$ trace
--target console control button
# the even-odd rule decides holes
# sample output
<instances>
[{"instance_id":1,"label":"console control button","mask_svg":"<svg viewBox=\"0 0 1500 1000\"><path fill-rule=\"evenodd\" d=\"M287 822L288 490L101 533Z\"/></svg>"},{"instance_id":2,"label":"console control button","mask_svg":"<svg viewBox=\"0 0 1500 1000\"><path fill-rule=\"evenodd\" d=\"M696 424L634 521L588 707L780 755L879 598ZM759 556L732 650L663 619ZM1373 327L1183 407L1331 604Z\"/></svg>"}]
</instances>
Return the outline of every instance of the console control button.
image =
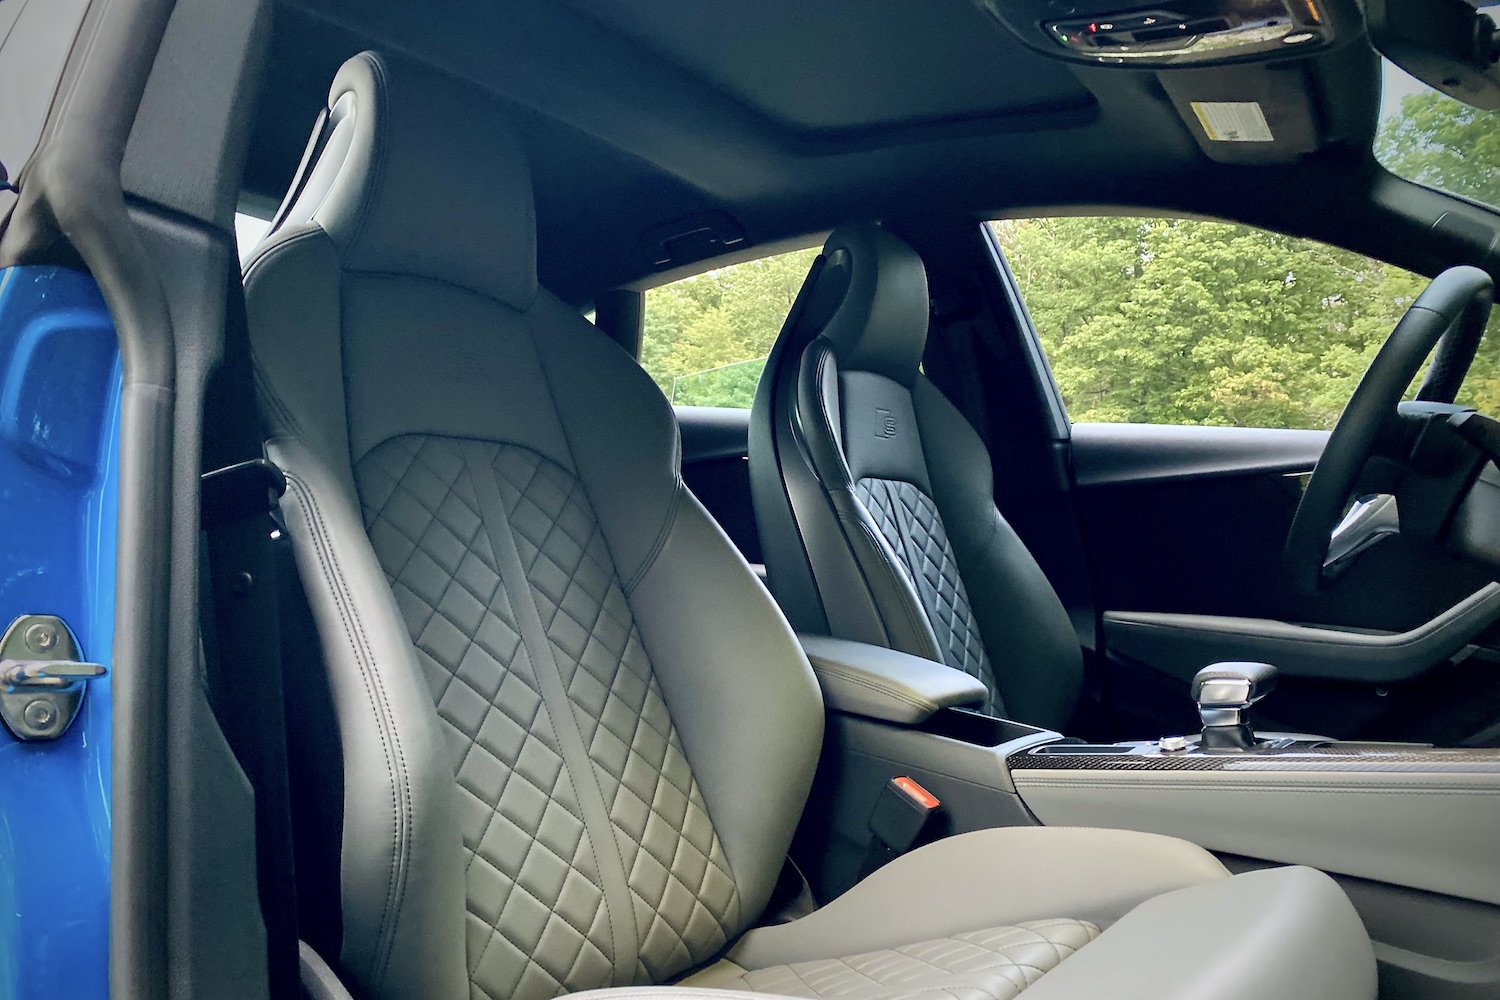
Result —
<instances>
[{"instance_id":1,"label":"console control button","mask_svg":"<svg viewBox=\"0 0 1500 1000\"><path fill-rule=\"evenodd\" d=\"M1160 738L1157 742L1157 746L1160 751L1165 752L1180 752L1188 749L1189 745L1187 738L1183 736L1167 736Z\"/></svg>"}]
</instances>

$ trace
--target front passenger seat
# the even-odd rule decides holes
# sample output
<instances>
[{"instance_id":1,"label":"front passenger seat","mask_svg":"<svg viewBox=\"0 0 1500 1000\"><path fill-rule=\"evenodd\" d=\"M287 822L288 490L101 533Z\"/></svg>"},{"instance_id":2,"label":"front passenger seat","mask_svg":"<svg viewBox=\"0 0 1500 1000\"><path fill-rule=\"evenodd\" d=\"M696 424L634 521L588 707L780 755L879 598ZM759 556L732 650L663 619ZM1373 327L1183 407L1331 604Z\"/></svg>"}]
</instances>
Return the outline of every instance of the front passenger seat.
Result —
<instances>
[{"instance_id":1,"label":"front passenger seat","mask_svg":"<svg viewBox=\"0 0 1500 1000\"><path fill-rule=\"evenodd\" d=\"M899 859L807 918L758 930L806 799L820 748L824 708L811 670L784 618L742 557L682 483L674 412L636 361L537 283L532 194L525 155L494 100L458 80L365 53L345 63L282 226L252 255L246 274L251 339L271 454L289 480L283 510L324 657L337 750L293 774L331 773L332 877L341 927L320 937L322 953L367 1000L541 1000L581 990L676 983L683 988L603 993L603 997L691 998L708 987L809 998L1006 1000L1027 989L1034 1000L1372 999L1376 983L1371 946L1348 900L1327 875L1301 867L1231 876L1208 852L1172 838L1110 830L996 829L944 840Z\"/></svg>"},{"instance_id":2,"label":"front passenger seat","mask_svg":"<svg viewBox=\"0 0 1500 1000\"><path fill-rule=\"evenodd\" d=\"M974 675L986 685L991 713L1045 728L1065 729L1076 707L1083 672L1079 642L1066 610L1024 543L996 509L990 460L985 446L966 420L920 370L928 329L928 295L924 263L908 245L875 224L840 227L829 237L767 362L751 416L750 476L770 586L797 630L882 645L940 662Z\"/></svg>"}]
</instances>

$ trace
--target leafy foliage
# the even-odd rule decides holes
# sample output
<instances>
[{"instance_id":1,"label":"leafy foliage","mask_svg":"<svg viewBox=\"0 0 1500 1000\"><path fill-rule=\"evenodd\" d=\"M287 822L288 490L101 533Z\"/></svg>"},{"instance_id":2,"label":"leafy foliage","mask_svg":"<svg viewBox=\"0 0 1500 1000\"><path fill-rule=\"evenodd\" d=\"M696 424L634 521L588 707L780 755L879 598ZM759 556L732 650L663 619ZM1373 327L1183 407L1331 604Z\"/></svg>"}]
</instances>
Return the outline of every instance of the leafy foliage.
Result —
<instances>
[{"instance_id":1,"label":"leafy foliage","mask_svg":"<svg viewBox=\"0 0 1500 1000\"><path fill-rule=\"evenodd\" d=\"M1135 218L1053 218L995 223L996 230L1039 332L1073 420L1321 428L1331 426L1380 345L1427 282L1398 268L1325 245L1227 223ZM1425 184L1500 205L1500 118L1428 91L1404 97L1401 114L1386 121L1376 142L1376 154L1393 172ZM1460 398L1488 412L1500 414L1500 323L1493 321Z\"/></svg>"},{"instance_id":2,"label":"leafy foliage","mask_svg":"<svg viewBox=\"0 0 1500 1000\"><path fill-rule=\"evenodd\" d=\"M809 248L724 267L647 291L642 363L674 404L749 408L763 363L818 250Z\"/></svg>"},{"instance_id":3,"label":"leafy foliage","mask_svg":"<svg viewBox=\"0 0 1500 1000\"><path fill-rule=\"evenodd\" d=\"M1058 217L993 223L1041 336L1072 420L1315 428L1331 427L1381 343L1424 287L1427 279L1348 251L1230 223L1118 217ZM816 252L807 249L722 268L648 291L643 364L669 397L679 404L749 407L767 353ZM1403 98L1402 114L1384 124L1375 147L1380 160L1403 177L1500 205L1500 120L1429 91ZM1500 336L1488 336L1464 389L1463 401L1500 415Z\"/></svg>"},{"instance_id":4,"label":"leafy foliage","mask_svg":"<svg viewBox=\"0 0 1500 1000\"><path fill-rule=\"evenodd\" d=\"M1238 225L1184 220L1117 218L1051 218L996 223L996 230L1042 339L1073 420L1284 427L1330 426L1375 352L1426 282L1412 275L1348 252Z\"/></svg>"},{"instance_id":5,"label":"leafy foliage","mask_svg":"<svg viewBox=\"0 0 1500 1000\"><path fill-rule=\"evenodd\" d=\"M1383 124L1375 144L1375 157L1395 174L1416 182L1500 207L1500 114L1473 109L1431 89L1403 97L1400 115L1389 118Z\"/></svg>"}]
</instances>

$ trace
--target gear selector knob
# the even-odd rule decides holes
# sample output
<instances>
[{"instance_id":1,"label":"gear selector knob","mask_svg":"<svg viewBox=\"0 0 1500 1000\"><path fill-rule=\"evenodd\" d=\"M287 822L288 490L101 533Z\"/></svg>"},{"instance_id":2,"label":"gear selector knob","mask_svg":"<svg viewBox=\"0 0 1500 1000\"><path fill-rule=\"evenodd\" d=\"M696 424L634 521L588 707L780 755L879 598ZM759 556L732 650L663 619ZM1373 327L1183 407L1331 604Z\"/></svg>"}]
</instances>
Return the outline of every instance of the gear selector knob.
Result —
<instances>
[{"instance_id":1,"label":"gear selector knob","mask_svg":"<svg viewBox=\"0 0 1500 1000\"><path fill-rule=\"evenodd\" d=\"M1249 749L1254 743L1254 732L1246 720L1246 710L1274 689L1277 671L1273 665L1259 662L1221 662L1205 667L1195 675L1191 689L1203 724L1202 747L1207 748L1230 748Z\"/></svg>"}]
</instances>

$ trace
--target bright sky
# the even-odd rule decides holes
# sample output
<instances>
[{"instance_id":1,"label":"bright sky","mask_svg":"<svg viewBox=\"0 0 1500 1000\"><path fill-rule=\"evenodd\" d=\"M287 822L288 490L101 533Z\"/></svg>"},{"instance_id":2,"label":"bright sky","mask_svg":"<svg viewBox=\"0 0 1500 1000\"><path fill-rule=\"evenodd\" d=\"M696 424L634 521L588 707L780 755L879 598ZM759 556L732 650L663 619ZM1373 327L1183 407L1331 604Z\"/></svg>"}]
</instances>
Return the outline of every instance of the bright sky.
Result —
<instances>
[{"instance_id":1,"label":"bright sky","mask_svg":"<svg viewBox=\"0 0 1500 1000\"><path fill-rule=\"evenodd\" d=\"M242 260L259 241L269 226L269 222L244 213L235 213L235 225L237 242Z\"/></svg>"},{"instance_id":2,"label":"bright sky","mask_svg":"<svg viewBox=\"0 0 1500 1000\"><path fill-rule=\"evenodd\" d=\"M1426 85L1412 77L1387 60L1382 60L1383 70L1381 105L1380 115L1382 122L1391 117L1399 115L1401 99L1406 96L1429 89Z\"/></svg>"}]
</instances>

